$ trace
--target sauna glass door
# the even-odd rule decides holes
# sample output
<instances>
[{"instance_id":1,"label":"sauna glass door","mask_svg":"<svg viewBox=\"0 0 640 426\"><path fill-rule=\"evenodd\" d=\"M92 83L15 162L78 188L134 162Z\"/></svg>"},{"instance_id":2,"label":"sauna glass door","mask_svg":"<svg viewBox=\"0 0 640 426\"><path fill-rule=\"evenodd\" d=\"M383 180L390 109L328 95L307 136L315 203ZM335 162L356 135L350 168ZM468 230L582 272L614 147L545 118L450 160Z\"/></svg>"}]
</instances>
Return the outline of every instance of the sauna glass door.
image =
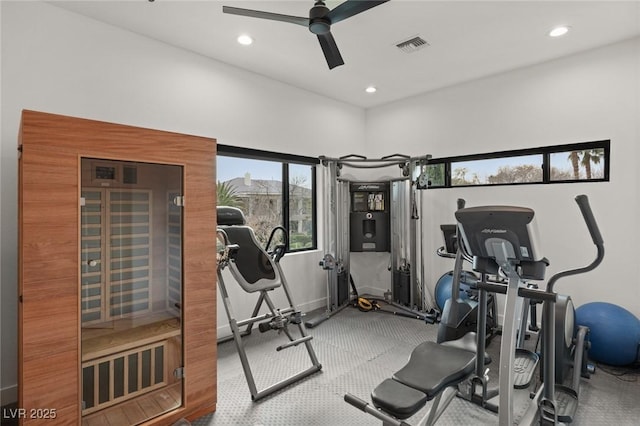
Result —
<instances>
[{"instance_id":1,"label":"sauna glass door","mask_svg":"<svg viewBox=\"0 0 640 426\"><path fill-rule=\"evenodd\" d=\"M80 223L80 287L82 360L81 364L83 422L88 425L94 420L111 424L136 424L177 408L182 405L182 265L182 205L183 169L179 166L83 158L81 166Z\"/></svg>"}]
</instances>

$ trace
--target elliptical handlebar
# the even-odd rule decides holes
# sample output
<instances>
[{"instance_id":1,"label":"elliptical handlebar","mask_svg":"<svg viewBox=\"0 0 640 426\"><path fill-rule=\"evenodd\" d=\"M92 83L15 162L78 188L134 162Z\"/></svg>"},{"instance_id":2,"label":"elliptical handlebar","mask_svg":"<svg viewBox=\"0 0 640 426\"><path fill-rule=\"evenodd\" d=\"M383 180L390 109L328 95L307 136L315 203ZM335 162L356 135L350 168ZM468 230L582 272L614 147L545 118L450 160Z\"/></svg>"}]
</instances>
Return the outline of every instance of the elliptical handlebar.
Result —
<instances>
[{"instance_id":1,"label":"elliptical handlebar","mask_svg":"<svg viewBox=\"0 0 640 426\"><path fill-rule=\"evenodd\" d=\"M584 220L587 226L593 242L597 249L597 254L595 259L587 266L570 270L558 272L549 279L547 286L547 292L553 292L553 288L557 280L564 277L588 272L596 268L602 261L604 257L604 243L598 226L589 203L588 197L583 194L576 196L575 200L581 211Z\"/></svg>"},{"instance_id":2,"label":"elliptical handlebar","mask_svg":"<svg viewBox=\"0 0 640 426\"><path fill-rule=\"evenodd\" d=\"M592 211L589 202L588 197L583 194L576 196L575 200L579 207L583 216L585 222L589 230L593 242L595 246L603 245L603 239Z\"/></svg>"},{"instance_id":3,"label":"elliptical handlebar","mask_svg":"<svg viewBox=\"0 0 640 426\"><path fill-rule=\"evenodd\" d=\"M455 259L457 254L458 253L449 253L443 245L436 250L436 253L439 257ZM473 257L470 255L468 253L464 247L464 243L461 249L463 259L470 263L473 263ZM460 250L460 248L457 249Z\"/></svg>"},{"instance_id":4,"label":"elliptical handlebar","mask_svg":"<svg viewBox=\"0 0 640 426\"><path fill-rule=\"evenodd\" d=\"M436 250L436 254L440 257L449 258L454 258L457 256L453 253L449 253L443 245Z\"/></svg>"}]
</instances>

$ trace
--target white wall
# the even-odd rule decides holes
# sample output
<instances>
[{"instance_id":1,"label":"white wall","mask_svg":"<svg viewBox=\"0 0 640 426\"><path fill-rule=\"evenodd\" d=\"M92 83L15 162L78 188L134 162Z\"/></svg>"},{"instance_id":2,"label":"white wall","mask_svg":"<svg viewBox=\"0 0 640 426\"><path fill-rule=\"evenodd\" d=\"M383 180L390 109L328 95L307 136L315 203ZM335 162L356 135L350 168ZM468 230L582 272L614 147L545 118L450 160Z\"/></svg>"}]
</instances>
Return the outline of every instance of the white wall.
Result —
<instances>
[{"instance_id":1,"label":"white wall","mask_svg":"<svg viewBox=\"0 0 640 426\"><path fill-rule=\"evenodd\" d=\"M0 384L4 401L15 400L17 376L17 140L21 109L28 109L217 138L219 143L310 156L324 155L339 156L347 145L355 152L362 152L364 147L364 110L283 84L74 14L45 3L1 1L0 6L2 21L2 68L1 199L1 284L2 336ZM322 255L319 251L284 258L283 267L299 304L309 308L324 305L326 275L317 265ZM219 327L224 329L227 321L219 301ZM238 317L250 314L251 305L236 311ZM330 126L318 126L318 122L332 123ZM236 302L244 294L234 294Z\"/></svg>"},{"instance_id":2,"label":"white wall","mask_svg":"<svg viewBox=\"0 0 640 426\"><path fill-rule=\"evenodd\" d=\"M573 197L581 192L589 196L605 240L606 254L602 266L587 275L559 281L556 290L572 295L576 306L592 301L604 301L617 304L640 316L640 285L636 243L640 236L638 224L640 176L637 171L640 117L640 39L634 39L581 54L437 91L368 110L366 127L367 152L372 155L388 153L390 142L398 150L414 155L430 153L436 158L441 157L611 139L611 180L605 183L592 183L440 189L426 191L424 202L424 231L427 238L424 252L433 254L425 259L427 284L433 289L439 277L453 267L452 261L435 257L435 250L443 244L439 224L452 223L457 197L465 198L469 206L484 204L508 204L530 206L535 210L545 256L552 260L548 275L560 270L584 265L596 254Z\"/></svg>"}]
</instances>

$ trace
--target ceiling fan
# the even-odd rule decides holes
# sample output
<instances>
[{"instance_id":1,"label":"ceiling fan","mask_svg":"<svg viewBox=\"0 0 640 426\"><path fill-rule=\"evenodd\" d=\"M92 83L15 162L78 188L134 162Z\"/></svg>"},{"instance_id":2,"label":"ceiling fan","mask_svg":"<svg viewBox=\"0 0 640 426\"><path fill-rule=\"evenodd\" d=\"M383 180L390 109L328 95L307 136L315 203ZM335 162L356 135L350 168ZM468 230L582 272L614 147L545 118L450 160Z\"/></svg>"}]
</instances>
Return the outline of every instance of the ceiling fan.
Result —
<instances>
[{"instance_id":1,"label":"ceiling fan","mask_svg":"<svg viewBox=\"0 0 640 426\"><path fill-rule=\"evenodd\" d=\"M390 0L348 0L342 3L333 9L327 8L324 1L317 0L309 12L309 17L300 17L247 9L225 6L223 6L223 12L226 13L251 17L286 22L308 27L309 31L316 34L330 70L345 63L343 60L336 43L330 31L331 25L351 17L388 1Z\"/></svg>"}]
</instances>

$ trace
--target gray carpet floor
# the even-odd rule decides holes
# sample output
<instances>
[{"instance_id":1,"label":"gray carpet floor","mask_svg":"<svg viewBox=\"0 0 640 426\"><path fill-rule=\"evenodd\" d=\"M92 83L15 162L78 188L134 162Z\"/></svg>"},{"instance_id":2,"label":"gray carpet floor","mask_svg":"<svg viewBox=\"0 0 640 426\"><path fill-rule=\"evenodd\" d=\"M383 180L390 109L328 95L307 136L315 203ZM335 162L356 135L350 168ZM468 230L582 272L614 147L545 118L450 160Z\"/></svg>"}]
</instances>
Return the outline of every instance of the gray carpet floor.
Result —
<instances>
[{"instance_id":1,"label":"gray carpet floor","mask_svg":"<svg viewBox=\"0 0 640 426\"><path fill-rule=\"evenodd\" d=\"M245 425L250 426L267 425L379 425L380 421L344 402L343 397L347 391L369 402L371 390L405 364L413 348L425 340L435 340L438 327L417 320L380 312L362 312L350 307L336 314L329 320L309 330L316 353L323 367L322 371L257 402L252 402L240 361L233 341L218 345L218 403L216 412L196 420L192 424L198 426ZM640 425L640 380L637 371L624 371L601 368L588 380L584 380L581 387L580 408L573 425ZM310 366L311 362L303 345L276 352L274 347L285 342L287 338L274 332L260 333L256 330L244 339L248 356L258 389L264 388ZM455 397L437 424L444 425L494 425L498 423L497 415L461 399ZM495 360L489 365L491 382L497 387L499 336L494 338L487 351ZM528 389L514 393L514 419L518 419L524 412L528 403ZM406 422L415 425L429 407L425 408Z\"/></svg>"}]
</instances>

